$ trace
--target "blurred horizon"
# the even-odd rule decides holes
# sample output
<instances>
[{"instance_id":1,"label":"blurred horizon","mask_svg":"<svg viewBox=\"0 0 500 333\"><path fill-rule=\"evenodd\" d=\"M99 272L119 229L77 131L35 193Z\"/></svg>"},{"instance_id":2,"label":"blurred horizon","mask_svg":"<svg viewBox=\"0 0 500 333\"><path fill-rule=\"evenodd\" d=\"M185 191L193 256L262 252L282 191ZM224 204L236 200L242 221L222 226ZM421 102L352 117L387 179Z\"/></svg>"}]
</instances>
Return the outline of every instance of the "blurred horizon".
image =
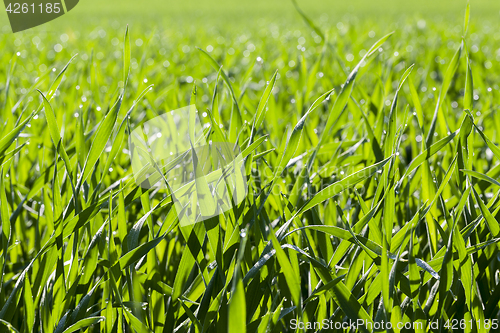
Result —
<instances>
[{"instance_id":1,"label":"blurred horizon","mask_svg":"<svg viewBox=\"0 0 500 333\"><path fill-rule=\"evenodd\" d=\"M256 0L244 2L236 2L228 0L202 1L197 0L169 1L151 0L142 2L138 11L136 1L128 0L116 1L82 0L72 11L53 21L33 29L34 32L65 29L76 30L83 28L83 24L96 26L105 23L118 23L121 27L127 24L166 28L178 26L183 28L203 24L214 28L229 23L240 29L250 28L257 23L254 17L259 17L262 21L278 23L291 20L302 21L291 0ZM429 0L403 2L395 0L370 1L366 0L342 1L313 0L313 1L298 0L296 4L315 22L323 23L330 20L353 19L376 23L380 26L388 25L396 21L421 19L435 21L443 20L462 25L467 1L445 0L441 1ZM495 21L500 19L500 1L494 2L490 0L478 0L471 3L471 23L483 21ZM4 9L0 21L2 33L10 33L6 13Z\"/></svg>"}]
</instances>

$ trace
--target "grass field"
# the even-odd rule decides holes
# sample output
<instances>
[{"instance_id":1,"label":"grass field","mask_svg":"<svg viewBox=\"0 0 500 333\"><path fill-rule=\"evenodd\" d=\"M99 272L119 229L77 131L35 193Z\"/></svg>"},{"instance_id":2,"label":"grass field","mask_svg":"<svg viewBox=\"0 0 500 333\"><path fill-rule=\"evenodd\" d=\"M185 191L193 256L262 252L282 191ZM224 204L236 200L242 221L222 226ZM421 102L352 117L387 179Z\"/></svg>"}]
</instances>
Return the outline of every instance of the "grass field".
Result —
<instances>
[{"instance_id":1,"label":"grass field","mask_svg":"<svg viewBox=\"0 0 500 333\"><path fill-rule=\"evenodd\" d=\"M239 5L233 1L163 3L157 0L141 5L128 0L117 5L88 0L58 20L25 32L11 35L6 16L1 16L0 117L0 222L0 331L21 332L362 332L366 331L419 332L500 332L500 148L497 144L500 139L500 4L484 0L471 3L470 14L465 1L384 2L301 2L257 0ZM129 154L130 132L150 119L192 104L204 115L206 140L234 142L242 149L247 197L233 209L193 225L181 226L174 206L175 192L162 188L143 189L134 181ZM333 330L322 326L304 327L307 322L333 323ZM355 328L334 326L359 321L365 324Z\"/></svg>"}]
</instances>

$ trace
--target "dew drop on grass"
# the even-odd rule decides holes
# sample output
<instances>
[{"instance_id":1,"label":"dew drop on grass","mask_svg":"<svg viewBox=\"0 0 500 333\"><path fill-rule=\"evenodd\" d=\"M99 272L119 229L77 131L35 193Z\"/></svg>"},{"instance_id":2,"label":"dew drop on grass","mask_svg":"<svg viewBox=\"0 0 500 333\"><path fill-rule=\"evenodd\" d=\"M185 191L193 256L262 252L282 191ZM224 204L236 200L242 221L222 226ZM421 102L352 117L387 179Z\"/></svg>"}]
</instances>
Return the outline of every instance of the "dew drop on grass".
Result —
<instances>
[{"instance_id":1,"label":"dew drop on grass","mask_svg":"<svg viewBox=\"0 0 500 333\"><path fill-rule=\"evenodd\" d=\"M240 237L243 238L247 237L246 236L246 230L244 229L242 229L240 233Z\"/></svg>"}]
</instances>

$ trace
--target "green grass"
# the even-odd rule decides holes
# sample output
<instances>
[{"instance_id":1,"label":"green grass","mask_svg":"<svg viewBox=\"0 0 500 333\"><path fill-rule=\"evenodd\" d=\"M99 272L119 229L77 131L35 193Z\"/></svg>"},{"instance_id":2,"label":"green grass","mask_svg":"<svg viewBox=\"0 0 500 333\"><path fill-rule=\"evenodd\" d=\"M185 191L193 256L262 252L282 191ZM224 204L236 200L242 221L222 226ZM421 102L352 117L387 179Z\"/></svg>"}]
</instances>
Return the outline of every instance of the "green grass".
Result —
<instances>
[{"instance_id":1,"label":"green grass","mask_svg":"<svg viewBox=\"0 0 500 333\"><path fill-rule=\"evenodd\" d=\"M500 86L500 26L484 4L472 8L468 31L464 32L464 5L443 20L422 14L396 16L379 23L353 15L335 19L320 15L321 5L310 9L299 3L306 16L297 15L292 3L285 2L283 12L295 13L275 21L255 15L250 29L212 18L209 25L181 23L178 27L132 20L127 34L124 18L95 24L67 26L55 34L56 24L29 32L0 36L0 118L3 126L0 141L0 214L2 234L0 252L0 329L22 332L302 332L291 327L292 320L345 322L362 319L368 322L423 323L423 332L440 330L424 327L438 319L443 332L448 319L466 320L466 332L488 332L484 320L500 319L500 270L499 237L500 185L499 110ZM148 119L190 104L210 113L209 139L222 136L239 145L247 157L245 167L249 195L237 208L200 223L180 228L169 190L142 189L134 183L128 151L128 133Z\"/></svg>"}]
</instances>

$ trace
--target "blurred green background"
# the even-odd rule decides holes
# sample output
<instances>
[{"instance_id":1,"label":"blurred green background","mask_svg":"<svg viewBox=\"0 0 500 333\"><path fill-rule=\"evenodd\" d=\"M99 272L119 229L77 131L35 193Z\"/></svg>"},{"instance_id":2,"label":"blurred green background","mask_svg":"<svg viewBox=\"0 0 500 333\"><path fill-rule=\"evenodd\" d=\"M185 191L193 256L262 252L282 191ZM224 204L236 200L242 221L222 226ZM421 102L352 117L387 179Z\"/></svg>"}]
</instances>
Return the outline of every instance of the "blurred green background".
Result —
<instances>
[{"instance_id":1,"label":"blurred green background","mask_svg":"<svg viewBox=\"0 0 500 333\"><path fill-rule=\"evenodd\" d=\"M124 0L120 1L82 0L75 9L53 22L48 23L33 30L50 32L62 29L79 30L92 26L116 22L120 25L130 24L159 28L185 27L206 25L220 27L230 23L236 29L251 29L258 19L278 23L288 20L299 18L291 0L255 0L249 1L215 0L211 1L195 0L172 1L150 0L146 1ZM367 0L340 1L316 0L298 0L298 4L313 20L318 21L355 17L382 26L397 19L402 20L409 18L455 21L458 16L463 17L466 0L423 0L417 1L381 0L377 1ZM500 1L492 0L475 0L471 2L472 19L481 20L496 21L500 19ZM0 21L3 33L10 33L6 11L2 10Z\"/></svg>"}]
</instances>

